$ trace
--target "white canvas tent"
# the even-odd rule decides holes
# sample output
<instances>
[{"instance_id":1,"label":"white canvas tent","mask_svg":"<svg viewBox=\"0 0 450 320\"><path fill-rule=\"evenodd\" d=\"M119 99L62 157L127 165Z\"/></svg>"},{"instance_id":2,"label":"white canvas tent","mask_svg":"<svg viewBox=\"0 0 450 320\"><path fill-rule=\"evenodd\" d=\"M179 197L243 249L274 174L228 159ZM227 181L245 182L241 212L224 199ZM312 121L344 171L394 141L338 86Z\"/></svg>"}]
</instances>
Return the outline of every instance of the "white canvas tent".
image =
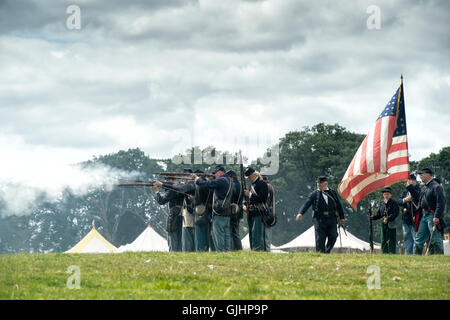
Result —
<instances>
[{"instance_id":1,"label":"white canvas tent","mask_svg":"<svg viewBox=\"0 0 450 320\"><path fill-rule=\"evenodd\" d=\"M73 247L64 253L110 253L114 252L118 249L107 241L96 229L94 222L91 231L79 242Z\"/></svg>"},{"instance_id":2,"label":"white canvas tent","mask_svg":"<svg viewBox=\"0 0 450 320\"><path fill-rule=\"evenodd\" d=\"M144 251L169 251L167 240L158 234L149 224L146 228L132 243L118 247L117 253L129 251L133 252Z\"/></svg>"},{"instance_id":3,"label":"white canvas tent","mask_svg":"<svg viewBox=\"0 0 450 320\"><path fill-rule=\"evenodd\" d=\"M250 246L249 235L248 233L241 241L243 249L244 250L250 250ZM278 248L271 244L271 251L274 252L281 252Z\"/></svg>"},{"instance_id":4,"label":"white canvas tent","mask_svg":"<svg viewBox=\"0 0 450 320\"><path fill-rule=\"evenodd\" d=\"M358 238L353 235L347 230L345 234L341 229L341 240L338 236L333 250L338 252L341 248L341 241L342 239L342 251L370 251L370 244ZM311 226L310 228L300 235L291 241L283 245L276 248L276 249L289 250L295 250L310 249L315 248L315 233L314 226ZM374 244L374 249L380 250L380 246Z\"/></svg>"},{"instance_id":5,"label":"white canvas tent","mask_svg":"<svg viewBox=\"0 0 450 320\"><path fill-rule=\"evenodd\" d=\"M445 240L444 243L444 255L450 255L450 240Z\"/></svg>"}]
</instances>

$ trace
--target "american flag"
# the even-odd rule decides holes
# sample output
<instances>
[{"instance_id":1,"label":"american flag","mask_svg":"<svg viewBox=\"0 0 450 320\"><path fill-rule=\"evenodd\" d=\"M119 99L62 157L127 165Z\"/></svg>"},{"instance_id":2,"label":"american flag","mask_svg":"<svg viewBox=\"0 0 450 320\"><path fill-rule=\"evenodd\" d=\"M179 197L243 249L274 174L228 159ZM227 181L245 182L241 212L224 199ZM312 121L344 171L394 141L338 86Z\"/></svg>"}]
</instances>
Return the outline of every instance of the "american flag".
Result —
<instances>
[{"instance_id":1,"label":"american flag","mask_svg":"<svg viewBox=\"0 0 450 320\"><path fill-rule=\"evenodd\" d=\"M338 190L343 199L356 210L358 202L364 199L366 195L374 191L393 184L399 181L408 179L410 170L409 165L407 135L403 88L403 82L382 112L355 154L338 188Z\"/></svg>"}]
</instances>

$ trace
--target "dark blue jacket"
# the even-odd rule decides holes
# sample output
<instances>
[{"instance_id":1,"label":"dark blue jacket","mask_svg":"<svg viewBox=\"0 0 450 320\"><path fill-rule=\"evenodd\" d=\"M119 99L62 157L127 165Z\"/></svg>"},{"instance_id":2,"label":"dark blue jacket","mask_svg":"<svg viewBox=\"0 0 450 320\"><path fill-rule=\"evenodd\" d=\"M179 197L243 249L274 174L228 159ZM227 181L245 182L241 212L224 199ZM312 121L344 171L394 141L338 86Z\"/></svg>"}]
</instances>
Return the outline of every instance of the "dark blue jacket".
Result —
<instances>
[{"instance_id":1,"label":"dark blue jacket","mask_svg":"<svg viewBox=\"0 0 450 320\"><path fill-rule=\"evenodd\" d=\"M165 188L184 193L191 195L195 195L195 186L193 182L188 182L188 183L177 185L163 184L164 189ZM190 200L187 195L184 195L180 193L177 194L180 194L184 199L183 207L184 205L190 213L193 213L193 201Z\"/></svg>"},{"instance_id":2,"label":"dark blue jacket","mask_svg":"<svg viewBox=\"0 0 450 320\"><path fill-rule=\"evenodd\" d=\"M408 186L407 189L411 194L415 202L419 203L419 207L422 209L429 210L433 211L436 218L442 220L444 213L446 201L443 189L441 185L433 179L426 185L422 186L420 193L416 189L412 188L412 185Z\"/></svg>"},{"instance_id":3,"label":"dark blue jacket","mask_svg":"<svg viewBox=\"0 0 450 320\"><path fill-rule=\"evenodd\" d=\"M231 201L231 203L234 203L238 205L239 206L241 206L243 201L244 193L242 190L241 183L236 179L235 181L233 178L233 191Z\"/></svg>"},{"instance_id":4,"label":"dark blue jacket","mask_svg":"<svg viewBox=\"0 0 450 320\"><path fill-rule=\"evenodd\" d=\"M266 204L267 203L268 195L268 187L266 182L264 181L259 177L252 184L253 188L255 192L252 191L249 198L250 204L255 204L262 203Z\"/></svg>"},{"instance_id":5,"label":"dark blue jacket","mask_svg":"<svg viewBox=\"0 0 450 320\"><path fill-rule=\"evenodd\" d=\"M390 222L395 221L399 213L399 207L396 201L395 201L391 198L386 204L383 199L382 202L381 200L377 213L373 216L373 220L377 220L383 218L383 217L387 217L387 221Z\"/></svg>"},{"instance_id":6,"label":"dark blue jacket","mask_svg":"<svg viewBox=\"0 0 450 320\"><path fill-rule=\"evenodd\" d=\"M300 214L304 215L311 205L315 216L320 216L320 214L327 211L329 212L333 212L337 211L340 219L344 219L345 217L342 205L337 194L334 190L329 189L325 191L326 195L330 198L330 197L333 199L328 199L328 205L322 196L320 190L315 189L309 196L307 200L300 209L299 212Z\"/></svg>"},{"instance_id":7,"label":"dark blue jacket","mask_svg":"<svg viewBox=\"0 0 450 320\"><path fill-rule=\"evenodd\" d=\"M194 206L203 205L205 205L206 209L205 209L207 213L212 213L212 209L213 191L203 185L204 186L195 185L195 191Z\"/></svg>"},{"instance_id":8,"label":"dark blue jacket","mask_svg":"<svg viewBox=\"0 0 450 320\"><path fill-rule=\"evenodd\" d=\"M212 180L204 180L200 178L196 180L196 184L211 189L216 193L216 197L220 200L224 200L226 196L229 189L230 178L229 176L224 174L220 177L216 179Z\"/></svg>"},{"instance_id":9,"label":"dark blue jacket","mask_svg":"<svg viewBox=\"0 0 450 320\"><path fill-rule=\"evenodd\" d=\"M183 204L184 196L172 190L167 190L164 196L159 193L159 191L156 195L156 201L157 201L159 205L163 205L167 203L169 203L169 209L171 212L177 207L179 208L179 212L176 214L181 214L181 208Z\"/></svg>"},{"instance_id":10,"label":"dark blue jacket","mask_svg":"<svg viewBox=\"0 0 450 320\"><path fill-rule=\"evenodd\" d=\"M408 225L413 225L414 223L412 217L414 213L415 212L411 212L411 208L412 202L409 202L403 203L403 199L407 197L410 192L406 188L401 194L397 202L401 209L402 215L402 223ZM413 185L413 189L415 189L415 192L419 192L420 194L420 188L418 184L414 187ZM413 201L416 205L419 203L414 201L414 198Z\"/></svg>"}]
</instances>

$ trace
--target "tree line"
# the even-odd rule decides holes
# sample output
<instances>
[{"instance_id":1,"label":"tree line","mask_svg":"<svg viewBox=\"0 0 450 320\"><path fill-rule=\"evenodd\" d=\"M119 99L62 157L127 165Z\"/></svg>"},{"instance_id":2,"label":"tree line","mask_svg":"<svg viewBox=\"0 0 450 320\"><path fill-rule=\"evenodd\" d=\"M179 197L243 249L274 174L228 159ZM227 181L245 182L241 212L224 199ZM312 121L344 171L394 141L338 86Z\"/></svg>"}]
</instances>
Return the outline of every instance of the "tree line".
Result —
<instances>
[{"instance_id":1,"label":"tree line","mask_svg":"<svg viewBox=\"0 0 450 320\"><path fill-rule=\"evenodd\" d=\"M167 208L157 205L152 189L115 187L111 190L105 187L100 187L82 196L76 196L67 189L57 201L49 202L43 197L36 205L31 214L5 217L0 218L0 253L35 252L62 252L73 246L90 230L92 220L96 221L97 229L112 243L117 246L132 242L143 230L149 222L161 236L166 237L165 224ZM275 190L276 210L279 220L273 231L273 245L281 245L291 240L312 226L311 210L298 222L294 222L297 211L316 186L316 178L320 175L328 175L330 188L336 189L354 155L365 136L361 134L351 132L337 124L332 125L321 123L288 133L279 140L279 171L269 178ZM101 164L122 170L140 172L140 179L152 179L159 178L155 174L161 171L180 171L187 166L207 172L216 164L207 165L203 164L188 165L175 163L169 159L153 159L137 148L95 157L83 163L86 167ZM431 167L443 185L447 199L450 200L450 147L445 147L436 154L432 153L427 157L419 161L410 163L413 172L422 167ZM368 199L359 204L356 212L342 200L345 210L348 231L363 240L368 241L369 236L368 217ZM394 197L398 197L405 184L401 182L392 186ZM374 241L380 241L380 225L375 222ZM241 225L241 237L248 233L245 218ZM398 239L402 239L401 230L401 219L397 218ZM233 164L226 167L239 173L239 164ZM375 192L368 197L381 201L381 194ZM448 226L450 226L450 213L447 205L445 217ZM197 146L187 150L190 154L201 151ZM219 151L212 147L208 147L212 155ZM256 163L255 168L260 168L262 163ZM239 155L223 152L234 157ZM0 198L0 207L4 205Z\"/></svg>"}]
</instances>

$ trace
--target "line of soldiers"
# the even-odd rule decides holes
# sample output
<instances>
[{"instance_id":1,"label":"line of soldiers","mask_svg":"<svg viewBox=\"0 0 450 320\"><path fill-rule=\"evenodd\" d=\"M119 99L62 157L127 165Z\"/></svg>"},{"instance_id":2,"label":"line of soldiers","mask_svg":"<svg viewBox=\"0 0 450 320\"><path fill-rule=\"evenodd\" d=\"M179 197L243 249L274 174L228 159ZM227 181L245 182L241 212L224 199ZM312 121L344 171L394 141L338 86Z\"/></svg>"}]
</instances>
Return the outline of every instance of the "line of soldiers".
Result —
<instances>
[{"instance_id":1,"label":"line of soldiers","mask_svg":"<svg viewBox=\"0 0 450 320\"><path fill-rule=\"evenodd\" d=\"M217 165L212 173L215 178L205 179L198 177L195 173L204 173L199 170L194 172L190 169L184 169L182 173L189 173L190 177L178 184L175 178L167 177L165 183L155 181L153 188L156 193L156 199L159 205L169 204L169 213L167 217L166 226L168 237L169 251L181 251L185 252L202 251L216 251L220 252L232 250L242 250L242 245L239 233L239 224L244 215L243 213L248 211L247 218L250 236L250 249L255 250L263 250L270 251L271 233L269 228L265 226L261 219L260 212L254 209L256 203L263 203L274 209L274 189L268 182L267 177L263 177L251 167L246 168L245 176L252 184L251 190L242 187L235 172L231 170L226 171L222 165ZM243 204L244 195L249 198L249 203ZM167 190L163 196L159 191L161 187Z\"/></svg>"},{"instance_id":2,"label":"line of soldiers","mask_svg":"<svg viewBox=\"0 0 450 320\"><path fill-rule=\"evenodd\" d=\"M418 173L423 184L422 188L418 185L415 174L410 174L409 178L406 183L406 188L396 202L392 197L392 190L389 186L381 190L384 199L379 202L377 211L370 219L375 220L382 219L381 240L382 253L396 254L396 232L395 219L399 216L400 206L402 210L402 225L405 244L407 254L422 254L427 241L429 254L443 254L443 234L445 226L443 217L446 203L443 187L433 176L433 171L428 168L422 168ZM337 228L344 225L345 219L343 208L336 191L332 190L328 187L328 180L326 176L320 176L317 180L317 189L312 192L297 214L296 221L300 220L311 205L313 210L313 221L315 230L316 252L330 253L333 248L338 236Z\"/></svg>"}]
</instances>

